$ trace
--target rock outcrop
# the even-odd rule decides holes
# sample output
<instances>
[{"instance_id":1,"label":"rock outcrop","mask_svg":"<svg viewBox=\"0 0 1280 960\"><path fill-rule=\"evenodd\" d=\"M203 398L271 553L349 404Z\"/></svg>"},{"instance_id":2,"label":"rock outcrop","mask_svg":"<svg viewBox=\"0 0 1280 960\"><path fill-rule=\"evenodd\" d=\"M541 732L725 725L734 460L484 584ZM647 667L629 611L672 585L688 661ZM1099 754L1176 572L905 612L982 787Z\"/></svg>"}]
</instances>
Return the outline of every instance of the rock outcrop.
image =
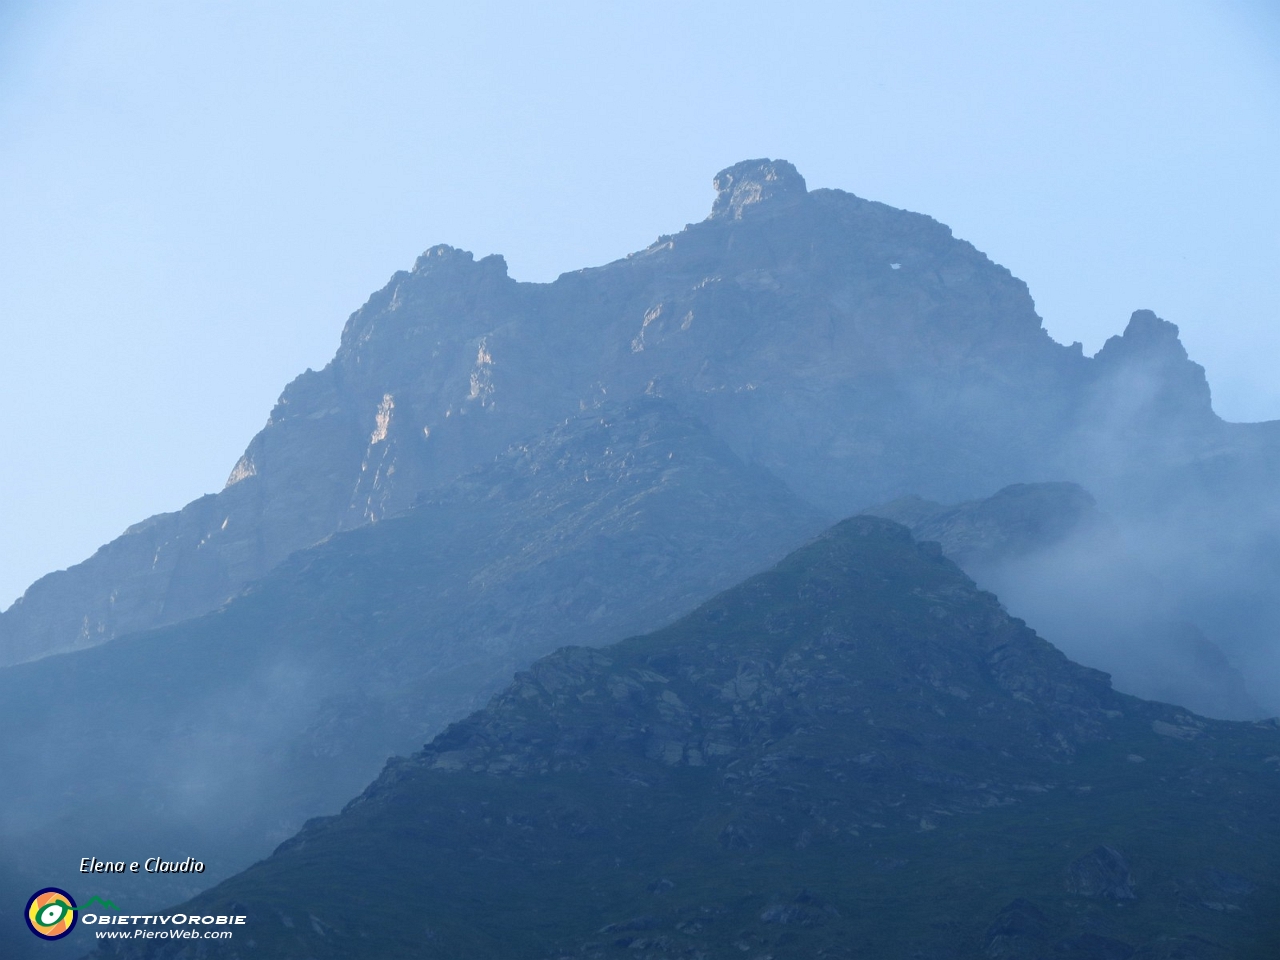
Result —
<instances>
[{"instance_id":1,"label":"rock outcrop","mask_svg":"<svg viewBox=\"0 0 1280 960\"><path fill-rule=\"evenodd\" d=\"M1137 899L1133 886L1130 868L1124 856L1112 847L1100 845L1073 861L1067 870L1067 892L1084 897L1121 901Z\"/></svg>"},{"instance_id":2,"label":"rock outcrop","mask_svg":"<svg viewBox=\"0 0 1280 960\"><path fill-rule=\"evenodd\" d=\"M431 248L350 316L334 361L291 382L219 493L138 524L81 564L38 580L0 619L0 664L21 662L177 621L214 609L298 548L405 509L418 497L597 403L659 395L700 419L743 460L768 470L827 515L838 516L909 493L954 503L1014 482L1073 479L1087 486L1121 517L1201 516L1194 503L1206 490L1233 507L1201 525L1222 532L1220 547L1236 557L1258 554L1243 517L1276 529L1269 479L1280 456L1280 434L1224 424L1213 415L1202 370L1186 358L1173 327L1142 310L1093 360L1047 336L1024 284L936 221L835 190L809 190L794 167L782 160L752 160L720 172L711 216L621 261L564 275L551 284L517 283L498 255L481 259L444 245ZM1242 646L1265 630L1273 607L1253 604L1250 623L1226 625ZM1222 589L1204 585L1206 605Z\"/></svg>"}]
</instances>

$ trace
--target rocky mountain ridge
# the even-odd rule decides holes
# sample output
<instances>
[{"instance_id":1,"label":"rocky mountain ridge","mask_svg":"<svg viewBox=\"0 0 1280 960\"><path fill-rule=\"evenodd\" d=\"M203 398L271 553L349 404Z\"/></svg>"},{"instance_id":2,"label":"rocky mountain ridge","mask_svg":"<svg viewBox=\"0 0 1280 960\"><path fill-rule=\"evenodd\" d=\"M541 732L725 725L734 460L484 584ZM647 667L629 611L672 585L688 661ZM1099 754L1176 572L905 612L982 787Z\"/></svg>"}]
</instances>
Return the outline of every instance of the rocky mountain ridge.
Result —
<instances>
[{"instance_id":1,"label":"rocky mountain ridge","mask_svg":"<svg viewBox=\"0 0 1280 960\"><path fill-rule=\"evenodd\" d=\"M380 958L435 956L530 958L818 957L991 958L1262 960L1280 942L1274 862L1280 831L1274 805L1280 732L1275 725L1217 722L1113 692L1103 674L1073 664L968 580L937 548L890 521L861 517L842 522L771 569L719 595L665 629L601 649L567 647L538 662L484 708L445 731L412 757L396 759L340 816L314 820L261 864L174 909L181 913L246 913L254 925L233 943L202 943L198 951L157 940L99 948L101 957Z\"/></svg>"},{"instance_id":2,"label":"rocky mountain ridge","mask_svg":"<svg viewBox=\"0 0 1280 960\"><path fill-rule=\"evenodd\" d=\"M1266 712L1254 701L1241 674L1178 605L1173 591L1146 568L1091 496L1075 483L1014 484L985 499L948 506L910 496L868 511L905 524L918 539L934 541L981 586L997 594L1013 613L1035 625L1039 632L1074 659L1107 671L1118 689L1148 699L1180 704L1204 715L1227 719L1259 719Z\"/></svg>"},{"instance_id":3,"label":"rocky mountain ridge","mask_svg":"<svg viewBox=\"0 0 1280 960\"><path fill-rule=\"evenodd\" d=\"M835 190L813 190L785 160L740 162L718 175L712 215L622 261L567 274L546 285L511 280L503 261L437 245L376 293L348 320L334 361L291 382L220 492L134 526L82 564L39 580L0 619L0 662L20 662L205 613L303 546L406 509L418 497L574 414L603 402L658 394L704 422L745 461L765 468L830 517L911 493L946 501L982 496L1007 483L1070 478L1083 483L1121 511L1145 517L1207 488L1258 516L1256 487L1280 458L1280 433L1222 423L1212 412L1202 370L1185 357L1175 327L1142 310L1094 359L1047 336L1024 284L935 221Z\"/></svg>"},{"instance_id":4,"label":"rocky mountain ridge","mask_svg":"<svg viewBox=\"0 0 1280 960\"><path fill-rule=\"evenodd\" d=\"M340 534L293 556L214 614L0 671L0 899L19 903L44 884L83 890L78 863L90 848L98 858L129 861L157 847L206 862L203 875L94 877L96 895L140 909L180 899L262 857L308 818L338 808L370 781L389 755L411 751L453 719L477 708L515 672L565 641L599 642L658 627L740 578L771 563L827 522L765 472L747 467L700 423L661 399L649 398L583 413L421 500L402 515ZM13 912L0 917L0 954L8 958L49 955Z\"/></svg>"}]
</instances>

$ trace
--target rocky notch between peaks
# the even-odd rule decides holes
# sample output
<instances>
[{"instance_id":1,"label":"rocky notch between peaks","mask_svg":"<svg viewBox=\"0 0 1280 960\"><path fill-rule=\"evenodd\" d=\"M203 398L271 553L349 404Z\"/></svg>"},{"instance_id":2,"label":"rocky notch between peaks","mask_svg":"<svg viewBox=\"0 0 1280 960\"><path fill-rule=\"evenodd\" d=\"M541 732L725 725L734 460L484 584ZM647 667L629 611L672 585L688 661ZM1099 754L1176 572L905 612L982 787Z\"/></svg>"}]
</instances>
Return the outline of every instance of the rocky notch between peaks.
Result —
<instances>
[{"instance_id":1,"label":"rocky notch between peaks","mask_svg":"<svg viewBox=\"0 0 1280 960\"><path fill-rule=\"evenodd\" d=\"M208 612L296 551L332 534L389 516L495 456L600 403L657 395L701 420L744 461L769 471L826 516L840 516L911 493L946 503L983 496L1008 483L1068 479L1085 484L1118 522L1169 533L1151 557L1215 641L1259 678L1272 662L1251 638L1276 634L1280 610L1257 586L1280 571L1269 536L1280 524L1269 482L1280 462L1280 436L1272 425L1226 425L1213 415L1201 369L1184 356L1173 327L1143 312L1094 359L1051 341L1023 283L935 221L835 190L811 189L785 160L752 160L720 172L711 216L625 259L537 285L511 280L502 259L434 246L351 315L332 363L291 382L219 493L138 524L79 566L44 577L0 617L0 663L30 660ZM1191 555L1193 543L1223 557L1212 576Z\"/></svg>"},{"instance_id":2,"label":"rocky notch between peaks","mask_svg":"<svg viewBox=\"0 0 1280 960\"><path fill-rule=\"evenodd\" d=\"M732 588L663 630L598 650L569 647L539 661L480 711L452 726L412 757L395 759L339 816L314 820L261 864L174 909L184 913L253 915L252 936L202 945L198 956L311 960L443 956L483 958L847 958L851 957L1263 960L1280 944L1274 864L1280 838L1274 807L1280 734L1275 725L1216 722L1116 693L1102 674L1073 664L968 580L937 548L890 521L864 517L842 522L765 573ZM188 957L190 949L154 940L100 947L99 957Z\"/></svg>"}]
</instances>

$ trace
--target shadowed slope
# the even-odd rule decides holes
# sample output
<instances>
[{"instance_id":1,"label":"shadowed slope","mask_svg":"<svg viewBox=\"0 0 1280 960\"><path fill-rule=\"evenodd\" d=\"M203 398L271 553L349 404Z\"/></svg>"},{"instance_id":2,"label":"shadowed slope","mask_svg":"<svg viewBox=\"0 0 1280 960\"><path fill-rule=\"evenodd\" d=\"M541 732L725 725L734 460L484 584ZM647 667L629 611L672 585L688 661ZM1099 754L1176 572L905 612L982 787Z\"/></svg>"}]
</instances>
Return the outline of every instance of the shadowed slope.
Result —
<instances>
[{"instance_id":1,"label":"shadowed slope","mask_svg":"<svg viewBox=\"0 0 1280 960\"><path fill-rule=\"evenodd\" d=\"M484 701L516 671L566 640L614 639L661 625L741 577L767 565L823 526L825 521L770 476L744 465L697 422L658 399L583 414L499 459L400 517L339 536L295 556L216 614L148 634L128 636L88 650L0 670L0 894L17 903L49 882L83 890L76 868L84 855L128 862L163 851L167 858L197 857L210 867L204 876L95 876L95 893L137 909L179 899L263 856L309 817L336 809L373 777L389 755L407 751ZM0 955L46 950L12 913L0 917Z\"/></svg>"},{"instance_id":2,"label":"shadowed slope","mask_svg":"<svg viewBox=\"0 0 1280 960\"><path fill-rule=\"evenodd\" d=\"M598 650L568 647L540 661L488 705L408 759L398 759L338 817L314 821L267 860L179 908L178 912L247 914L251 924L232 943L185 949L155 941L103 950L109 957L438 958L651 957L1064 957L1268 957L1277 942L1277 727L1209 721L1113 692L1103 674L1073 664L977 588L931 544L916 544L903 526L856 517L661 631Z\"/></svg>"}]
</instances>

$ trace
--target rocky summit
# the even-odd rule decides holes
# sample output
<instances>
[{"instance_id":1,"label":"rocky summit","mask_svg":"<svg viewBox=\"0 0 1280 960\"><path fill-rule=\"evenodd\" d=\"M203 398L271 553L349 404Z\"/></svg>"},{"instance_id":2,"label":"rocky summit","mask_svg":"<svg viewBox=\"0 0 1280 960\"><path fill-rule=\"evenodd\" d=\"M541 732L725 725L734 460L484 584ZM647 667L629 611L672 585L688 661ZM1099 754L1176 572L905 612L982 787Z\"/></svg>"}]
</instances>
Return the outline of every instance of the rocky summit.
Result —
<instances>
[{"instance_id":1,"label":"rocky summit","mask_svg":"<svg viewBox=\"0 0 1280 960\"><path fill-rule=\"evenodd\" d=\"M1140 309L1094 358L1050 339L1022 282L934 220L835 190L812 190L785 160L752 160L719 173L710 216L619 261L535 285L511 279L501 258L434 246L349 317L333 362L291 382L219 492L135 526L80 565L40 579L0 619L0 900L19 901L49 882L76 888L80 858L201 860L205 874L103 875L93 894L144 912L178 901L251 904L256 927L232 952L266 957L795 955L950 956L1213 956L1263 945L1275 891L1262 864L1274 851L1274 727L1205 719L1253 717L1280 709L1278 424L1224 424L1174 325ZM0 914L0 954L68 956L85 942L39 943L13 914ZM830 524L875 504L937 547L884 518L847 521L767 573L710 602L715 593L774 564ZM418 750L539 658L566 644L483 710ZM358 794L392 755L404 754L340 817L298 827ZM964 577L948 554L1032 623L1030 628ZM1073 665L1031 628L1077 656Z\"/></svg>"},{"instance_id":2,"label":"rocky summit","mask_svg":"<svg viewBox=\"0 0 1280 960\"><path fill-rule=\"evenodd\" d=\"M82 564L40 580L0 618L0 662L22 662L208 612L301 547L401 511L417 499L576 414L602 404L658 395L700 420L744 462L768 471L831 518L912 493L946 503L983 497L1010 483L1067 480L1083 484L1136 540L1152 544L1149 560L1192 609L1188 614L1250 675L1280 690L1280 665L1261 638L1280 629L1280 607L1260 589L1280 572L1274 533L1280 524L1270 481L1280 463L1280 426L1227 424L1214 415L1203 371L1186 356L1174 326L1141 309L1094 358L1048 337L1024 284L936 221L836 190L810 190L792 164L752 159L718 173L710 216L624 259L538 284L513 281L499 255L480 258L447 246L432 247L349 318L333 362L291 382L219 493L138 524ZM1201 549L1220 558L1210 569L1197 560Z\"/></svg>"},{"instance_id":3,"label":"rocky summit","mask_svg":"<svg viewBox=\"0 0 1280 960\"><path fill-rule=\"evenodd\" d=\"M1104 675L1071 662L980 590L931 543L919 543L892 521L863 517L842 522L768 571L726 591L667 628L601 649L567 647L539 661L480 711L452 726L413 756L396 759L338 816L313 821L265 861L177 908L175 914L244 914L253 923L229 943L144 940L99 947L102 957L373 958L854 958L1270 958L1280 944L1280 823L1273 800L1280 785L1280 731L1275 724L1214 721L1114 692Z\"/></svg>"}]
</instances>

